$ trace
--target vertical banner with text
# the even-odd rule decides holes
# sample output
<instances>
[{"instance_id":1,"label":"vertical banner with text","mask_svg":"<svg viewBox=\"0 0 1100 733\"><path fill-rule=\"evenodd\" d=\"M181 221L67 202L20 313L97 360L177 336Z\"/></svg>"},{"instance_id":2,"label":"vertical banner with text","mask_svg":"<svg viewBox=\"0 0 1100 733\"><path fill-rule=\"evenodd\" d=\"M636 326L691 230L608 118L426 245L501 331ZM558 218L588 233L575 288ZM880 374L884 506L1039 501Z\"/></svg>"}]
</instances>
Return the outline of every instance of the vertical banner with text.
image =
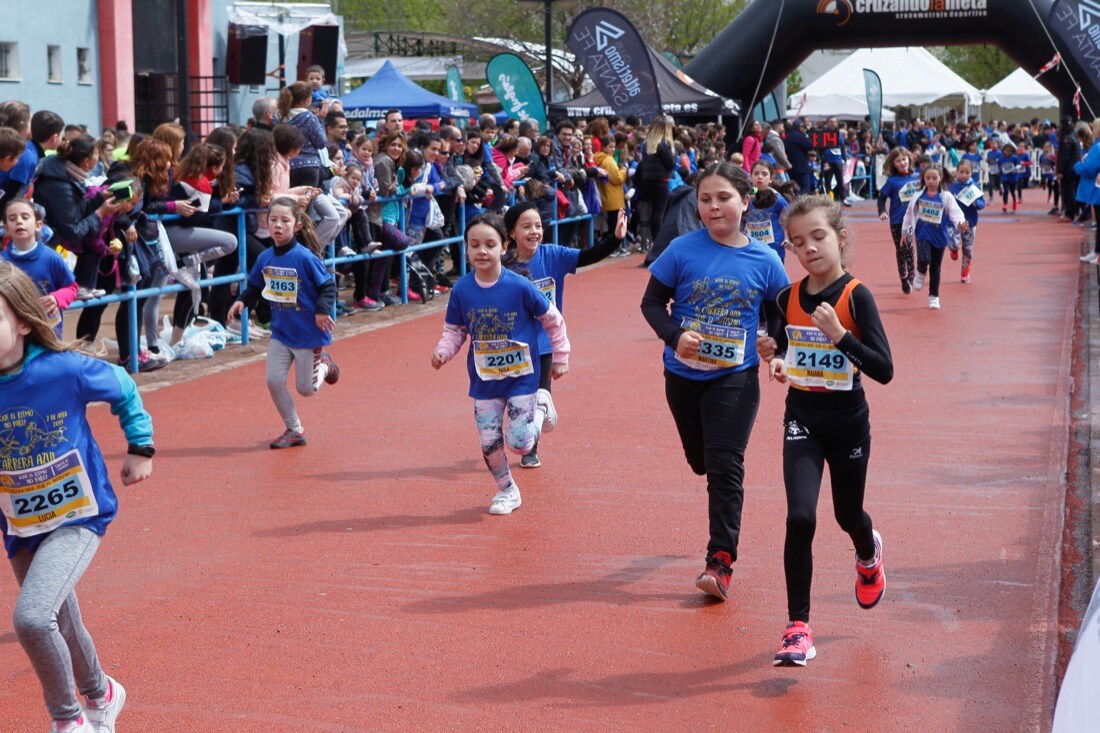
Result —
<instances>
[{"instance_id":1,"label":"vertical banner with text","mask_svg":"<svg viewBox=\"0 0 1100 733\"><path fill-rule=\"evenodd\" d=\"M520 120L528 118L538 121L541 130L546 131L546 110L538 83L527 65L519 56L509 53L501 53L492 57L486 66L486 77L508 116Z\"/></svg>"},{"instance_id":2,"label":"vertical banner with text","mask_svg":"<svg viewBox=\"0 0 1100 733\"><path fill-rule=\"evenodd\" d=\"M1100 86L1100 0L1057 0L1052 6L1049 17L1049 22L1056 37L1065 45L1071 56L1087 75L1094 89Z\"/></svg>"},{"instance_id":3,"label":"vertical banner with text","mask_svg":"<svg viewBox=\"0 0 1100 733\"><path fill-rule=\"evenodd\" d=\"M446 83L447 97L458 102L465 102L465 96L458 64L448 67L446 74ZM459 127L464 128L468 124L468 119L459 117L456 121Z\"/></svg>"},{"instance_id":4,"label":"vertical banner with text","mask_svg":"<svg viewBox=\"0 0 1100 733\"><path fill-rule=\"evenodd\" d=\"M864 68L863 73L865 83L866 99L871 125L872 142L877 140L881 129L883 94L881 79L875 71Z\"/></svg>"},{"instance_id":5,"label":"vertical banner with text","mask_svg":"<svg viewBox=\"0 0 1100 733\"><path fill-rule=\"evenodd\" d=\"M570 27L566 42L601 94L617 114L622 116L635 115L645 123L652 122L662 111L660 98L649 50L633 25L626 17L616 11L601 7L587 10L577 16Z\"/></svg>"}]
</instances>

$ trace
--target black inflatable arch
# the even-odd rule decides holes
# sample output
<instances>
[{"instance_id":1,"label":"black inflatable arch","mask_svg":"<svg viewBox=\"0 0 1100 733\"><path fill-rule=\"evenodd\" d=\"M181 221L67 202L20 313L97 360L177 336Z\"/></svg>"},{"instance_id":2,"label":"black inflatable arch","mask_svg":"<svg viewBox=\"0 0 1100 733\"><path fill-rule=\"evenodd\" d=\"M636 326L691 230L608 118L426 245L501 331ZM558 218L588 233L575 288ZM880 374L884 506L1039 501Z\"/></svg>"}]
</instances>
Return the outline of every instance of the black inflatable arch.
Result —
<instances>
[{"instance_id":1,"label":"black inflatable arch","mask_svg":"<svg viewBox=\"0 0 1100 733\"><path fill-rule=\"evenodd\" d=\"M686 67L687 73L709 89L740 102L745 111L750 109L795 70L813 50L918 45L995 44L1032 76L1059 51L1082 89L1081 117L1100 116L1100 92L1087 71L1081 68L1049 21L1055 0L755 0ZM1075 115L1073 102L1076 86L1064 66L1045 73L1038 79L1059 101L1063 115ZM1076 9L1077 2L1062 0ZM1060 6L1059 14L1070 11Z\"/></svg>"}]
</instances>

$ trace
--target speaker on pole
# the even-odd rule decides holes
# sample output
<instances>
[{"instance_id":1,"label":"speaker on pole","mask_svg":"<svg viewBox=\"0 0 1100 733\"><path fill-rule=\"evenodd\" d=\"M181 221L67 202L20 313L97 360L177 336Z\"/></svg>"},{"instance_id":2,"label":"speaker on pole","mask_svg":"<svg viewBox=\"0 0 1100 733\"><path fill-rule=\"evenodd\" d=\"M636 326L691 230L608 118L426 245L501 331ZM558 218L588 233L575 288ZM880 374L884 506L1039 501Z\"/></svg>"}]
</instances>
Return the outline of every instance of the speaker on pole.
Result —
<instances>
[{"instance_id":1,"label":"speaker on pole","mask_svg":"<svg viewBox=\"0 0 1100 733\"><path fill-rule=\"evenodd\" d=\"M230 84L253 86L260 86L266 84L267 54L267 28L263 26L247 26L230 23L227 36L226 73Z\"/></svg>"},{"instance_id":2,"label":"speaker on pole","mask_svg":"<svg viewBox=\"0 0 1100 733\"><path fill-rule=\"evenodd\" d=\"M302 30L299 36L297 79L305 80L306 70L309 66L318 65L324 69L325 73L326 84L336 84L337 54L340 30L338 25L313 25Z\"/></svg>"}]
</instances>

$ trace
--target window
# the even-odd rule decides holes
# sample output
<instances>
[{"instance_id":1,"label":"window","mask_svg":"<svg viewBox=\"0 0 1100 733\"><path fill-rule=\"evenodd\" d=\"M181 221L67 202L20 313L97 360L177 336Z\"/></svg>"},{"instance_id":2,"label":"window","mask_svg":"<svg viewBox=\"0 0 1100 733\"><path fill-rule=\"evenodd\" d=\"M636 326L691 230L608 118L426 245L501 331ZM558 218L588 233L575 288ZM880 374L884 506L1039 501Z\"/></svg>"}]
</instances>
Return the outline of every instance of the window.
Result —
<instances>
[{"instance_id":1,"label":"window","mask_svg":"<svg viewBox=\"0 0 1100 733\"><path fill-rule=\"evenodd\" d=\"M61 51L60 46L54 45L47 45L47 60L48 82L54 83L58 83L62 81L61 57Z\"/></svg>"},{"instance_id":2,"label":"window","mask_svg":"<svg viewBox=\"0 0 1100 733\"><path fill-rule=\"evenodd\" d=\"M0 42L0 80L19 80L18 48L18 44L14 42Z\"/></svg>"},{"instance_id":3,"label":"window","mask_svg":"<svg viewBox=\"0 0 1100 733\"><path fill-rule=\"evenodd\" d=\"M91 84L93 81L90 60L90 52L88 48L77 48L77 82L80 84Z\"/></svg>"}]
</instances>

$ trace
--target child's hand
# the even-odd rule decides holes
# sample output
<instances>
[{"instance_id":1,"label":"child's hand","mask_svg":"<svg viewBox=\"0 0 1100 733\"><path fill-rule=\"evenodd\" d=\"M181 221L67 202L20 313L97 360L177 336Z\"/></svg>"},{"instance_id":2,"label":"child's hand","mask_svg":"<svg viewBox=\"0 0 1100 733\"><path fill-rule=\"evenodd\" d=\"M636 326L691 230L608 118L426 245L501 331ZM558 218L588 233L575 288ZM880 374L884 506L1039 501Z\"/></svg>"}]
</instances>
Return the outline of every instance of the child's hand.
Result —
<instances>
[{"instance_id":1,"label":"child's hand","mask_svg":"<svg viewBox=\"0 0 1100 733\"><path fill-rule=\"evenodd\" d=\"M769 381L776 381L784 385L787 381L787 374L784 360L779 358L773 358L768 364Z\"/></svg>"},{"instance_id":2,"label":"child's hand","mask_svg":"<svg viewBox=\"0 0 1100 733\"><path fill-rule=\"evenodd\" d=\"M223 205L230 206L234 204L239 200L240 194L239 190L233 189L226 194L222 199Z\"/></svg>"},{"instance_id":3,"label":"child's hand","mask_svg":"<svg viewBox=\"0 0 1100 733\"><path fill-rule=\"evenodd\" d=\"M624 240L627 233L628 223L628 219L625 208L619 210L619 213L616 222L616 226L614 232L615 237L619 240Z\"/></svg>"},{"instance_id":4,"label":"child's hand","mask_svg":"<svg viewBox=\"0 0 1100 733\"><path fill-rule=\"evenodd\" d=\"M315 318L316 326L321 330L325 332L330 332L334 329L335 322L331 316L327 314L317 314Z\"/></svg>"},{"instance_id":5,"label":"child's hand","mask_svg":"<svg viewBox=\"0 0 1100 733\"><path fill-rule=\"evenodd\" d=\"M131 226L126 229L124 233L126 241L131 244L136 243L138 235L135 226Z\"/></svg>"},{"instance_id":6,"label":"child's hand","mask_svg":"<svg viewBox=\"0 0 1100 733\"><path fill-rule=\"evenodd\" d=\"M198 210L188 200L180 200L175 202L175 213L185 218L193 215Z\"/></svg>"},{"instance_id":7,"label":"child's hand","mask_svg":"<svg viewBox=\"0 0 1100 733\"><path fill-rule=\"evenodd\" d=\"M431 360L431 364L434 369L439 370L446 362L446 358L444 353L440 351L436 351L432 356Z\"/></svg>"},{"instance_id":8,"label":"child's hand","mask_svg":"<svg viewBox=\"0 0 1100 733\"><path fill-rule=\"evenodd\" d=\"M810 316L815 326L820 330L836 344L843 338L847 331L841 323L834 309L828 303L822 302L814 311Z\"/></svg>"},{"instance_id":9,"label":"child's hand","mask_svg":"<svg viewBox=\"0 0 1100 733\"><path fill-rule=\"evenodd\" d=\"M239 319L244 309L244 303L241 301L235 301L231 306L227 314L227 320L231 321Z\"/></svg>"},{"instance_id":10,"label":"child's hand","mask_svg":"<svg viewBox=\"0 0 1100 733\"><path fill-rule=\"evenodd\" d=\"M690 330L684 332L679 338L676 348L676 354L683 358L690 358L696 356L700 346L703 341L703 337L698 333Z\"/></svg>"},{"instance_id":11,"label":"child's hand","mask_svg":"<svg viewBox=\"0 0 1100 733\"><path fill-rule=\"evenodd\" d=\"M153 461L151 457L138 456L128 454L125 459L121 471L121 478L123 485L129 486L135 484L144 480L150 476L152 472Z\"/></svg>"},{"instance_id":12,"label":"child's hand","mask_svg":"<svg viewBox=\"0 0 1100 733\"><path fill-rule=\"evenodd\" d=\"M889 215L885 212L883 212L883 213L879 215L880 220L883 221L887 221L889 217Z\"/></svg>"},{"instance_id":13,"label":"child's hand","mask_svg":"<svg viewBox=\"0 0 1100 733\"><path fill-rule=\"evenodd\" d=\"M51 295L47 295L40 298L40 302L47 317L53 317L59 312L58 303L55 296Z\"/></svg>"},{"instance_id":14,"label":"child's hand","mask_svg":"<svg viewBox=\"0 0 1100 733\"><path fill-rule=\"evenodd\" d=\"M967 232L970 228L967 222L963 221L955 227L961 232Z\"/></svg>"},{"instance_id":15,"label":"child's hand","mask_svg":"<svg viewBox=\"0 0 1100 733\"><path fill-rule=\"evenodd\" d=\"M569 370L568 364L563 364L553 363L551 371L551 376L553 380L557 380L563 377Z\"/></svg>"},{"instance_id":16,"label":"child's hand","mask_svg":"<svg viewBox=\"0 0 1100 733\"><path fill-rule=\"evenodd\" d=\"M775 340L768 335L758 336L756 343L756 347L760 358L766 362L772 361L777 348L777 344Z\"/></svg>"}]
</instances>

